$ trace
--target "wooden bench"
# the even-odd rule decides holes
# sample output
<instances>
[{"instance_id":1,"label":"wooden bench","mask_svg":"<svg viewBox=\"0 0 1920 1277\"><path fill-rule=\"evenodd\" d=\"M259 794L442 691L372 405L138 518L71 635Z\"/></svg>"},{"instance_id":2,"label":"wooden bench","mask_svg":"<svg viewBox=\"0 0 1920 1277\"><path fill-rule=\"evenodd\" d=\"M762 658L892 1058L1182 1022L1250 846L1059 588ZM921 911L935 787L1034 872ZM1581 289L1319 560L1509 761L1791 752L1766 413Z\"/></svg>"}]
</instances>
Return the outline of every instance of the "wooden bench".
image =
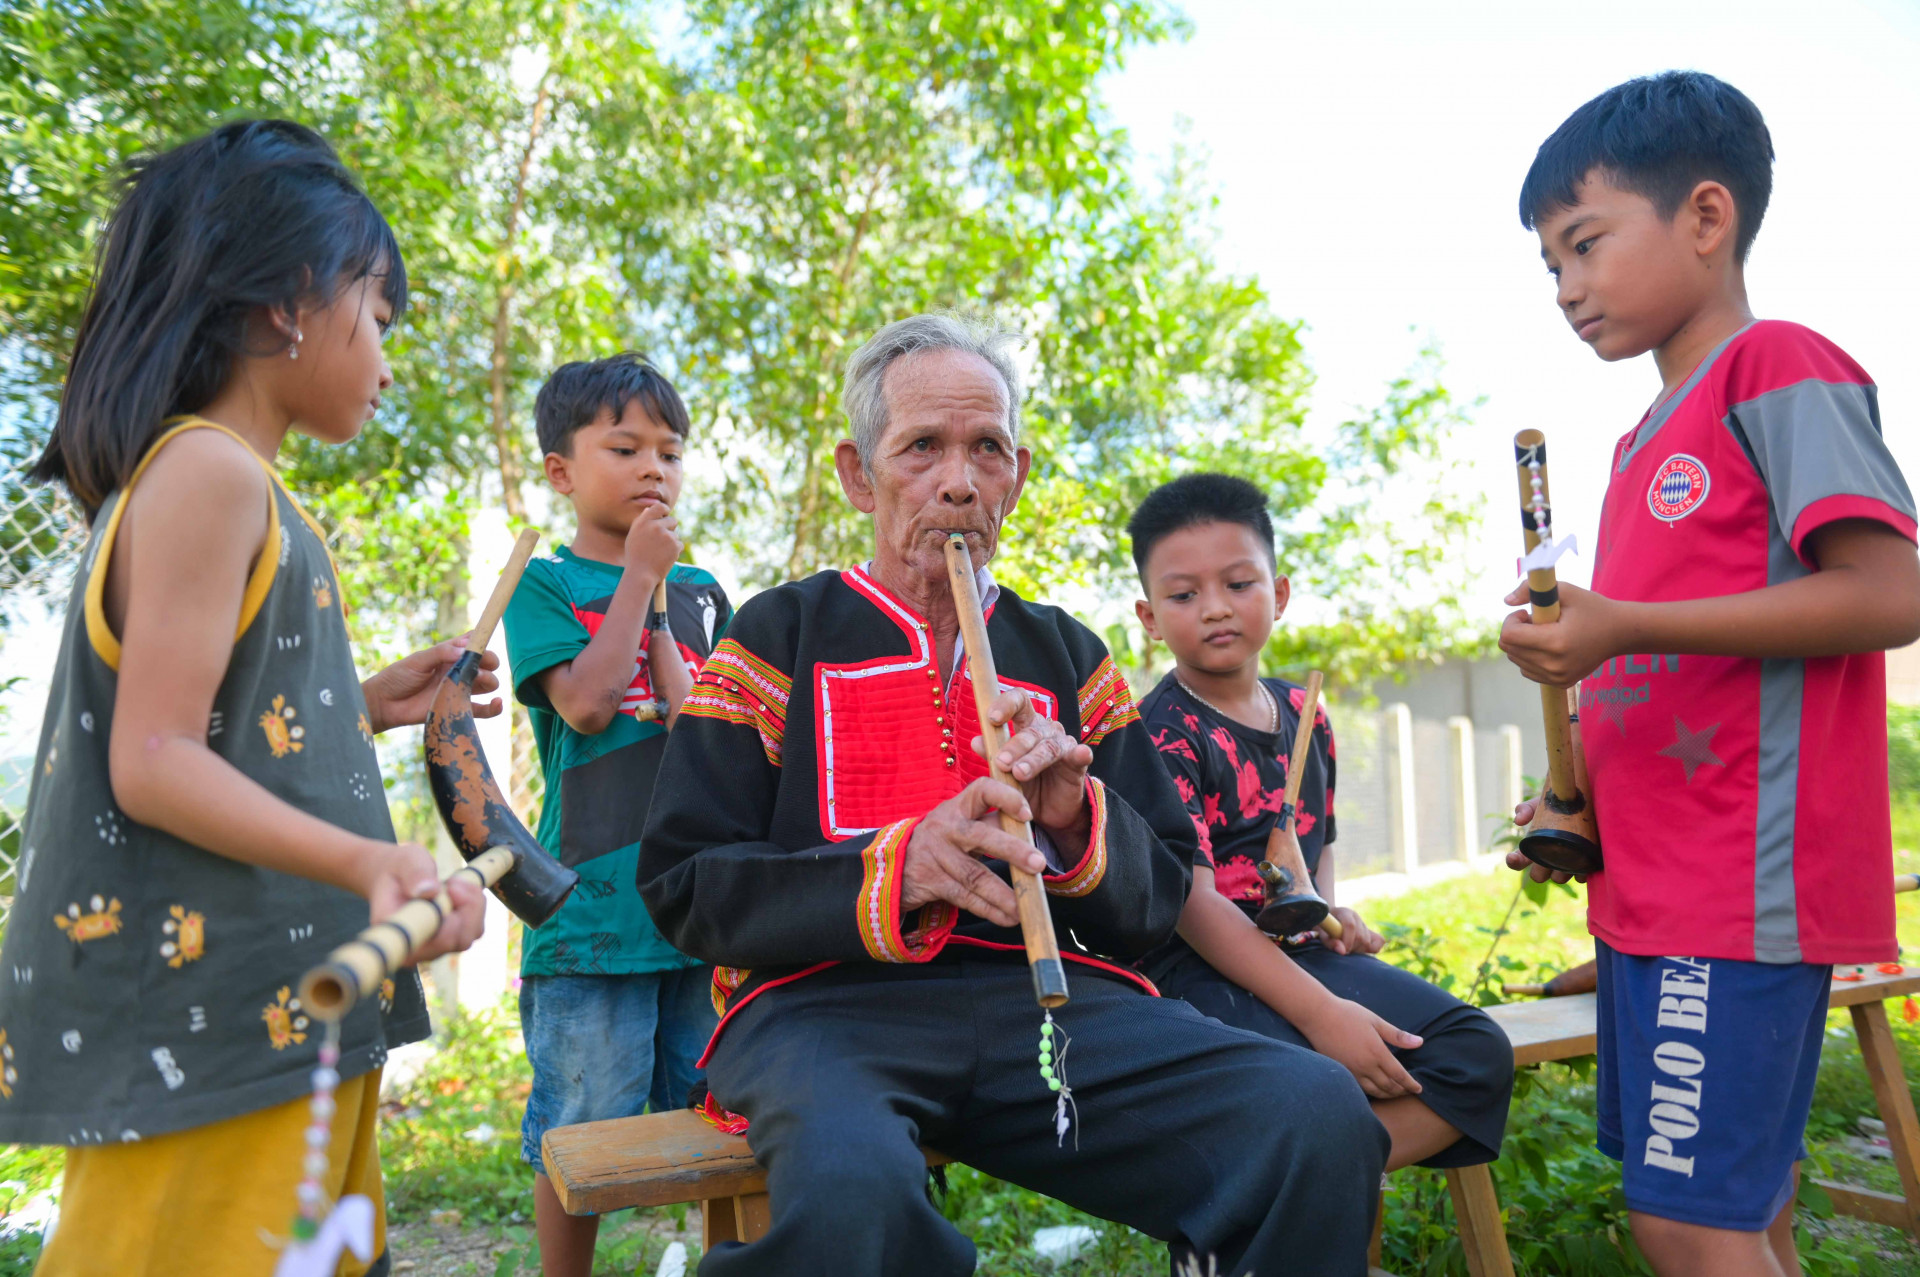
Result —
<instances>
[{"instance_id":1,"label":"wooden bench","mask_svg":"<svg viewBox=\"0 0 1920 1277\"><path fill-rule=\"evenodd\" d=\"M703 1248L726 1240L754 1241L771 1226L765 1172L754 1160L745 1138L719 1132L690 1109L551 1129L541 1147L548 1175L566 1212L577 1215L599 1214L628 1207L700 1202ZM1887 1021L1884 999L1920 992L1920 971L1887 977L1869 969L1862 981L1833 983L1830 1005L1849 1008L1904 1190L1904 1196L1820 1181L1839 1212L1905 1229L1920 1239L1920 1129ZM1596 995L1588 994L1489 1008L1512 1042L1516 1067L1589 1055L1595 1051ZM1469 1271L1475 1277L1514 1277L1499 1206L1488 1166L1475 1166L1445 1171ZM1378 1273L1380 1224L1378 1214L1371 1263ZM928 1149L929 1167L950 1160Z\"/></svg>"}]
</instances>

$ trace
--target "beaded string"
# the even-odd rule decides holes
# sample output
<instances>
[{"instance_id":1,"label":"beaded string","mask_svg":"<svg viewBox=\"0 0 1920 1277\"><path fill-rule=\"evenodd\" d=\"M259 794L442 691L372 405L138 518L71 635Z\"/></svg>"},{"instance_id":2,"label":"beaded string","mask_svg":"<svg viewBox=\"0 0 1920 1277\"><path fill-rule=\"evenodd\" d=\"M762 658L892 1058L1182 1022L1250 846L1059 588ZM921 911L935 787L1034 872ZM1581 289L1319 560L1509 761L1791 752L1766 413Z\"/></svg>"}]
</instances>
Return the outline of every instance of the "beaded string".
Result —
<instances>
[{"instance_id":1,"label":"beaded string","mask_svg":"<svg viewBox=\"0 0 1920 1277\"><path fill-rule=\"evenodd\" d=\"M1536 446L1527 450L1525 463L1529 473L1530 496L1528 502L1528 512L1532 517L1538 540L1537 546L1520 560L1519 567L1521 572L1536 568L1551 568L1564 553L1577 553L1577 540L1570 536L1564 546L1556 545L1550 522L1550 507L1546 501L1541 447Z\"/></svg>"},{"instance_id":2,"label":"beaded string","mask_svg":"<svg viewBox=\"0 0 1920 1277\"><path fill-rule=\"evenodd\" d=\"M1070 1126L1075 1127L1076 1151L1078 1147L1078 1108L1064 1074L1064 1059L1071 1042L1063 1027L1059 1028L1060 1045L1056 1055L1053 1041L1057 1027L1049 1009L1044 1014L1039 1047L1039 1072L1049 1090L1057 1093L1054 1124L1059 1144L1063 1145L1065 1136Z\"/></svg>"},{"instance_id":3,"label":"beaded string","mask_svg":"<svg viewBox=\"0 0 1920 1277\"><path fill-rule=\"evenodd\" d=\"M331 1124L336 1108L335 1094L339 1081L337 1067L340 1056L340 1024L338 1019L327 1019L318 1055L319 1064L312 1074L313 1094L310 1104L311 1120L305 1132L306 1151L303 1164L304 1176L297 1189L298 1212L292 1224L292 1235L296 1241L309 1241L316 1237L326 1214L328 1199L325 1180L329 1165L328 1152L331 1140Z\"/></svg>"},{"instance_id":4,"label":"beaded string","mask_svg":"<svg viewBox=\"0 0 1920 1277\"><path fill-rule=\"evenodd\" d=\"M340 1058L340 1025L338 1019L324 1019L325 1031L311 1079L310 1121L304 1136L303 1177L297 1188L298 1209L291 1226L289 1238L283 1241L260 1231L264 1241L281 1252L274 1271L275 1277L331 1277L337 1271L341 1251L350 1250L362 1261L371 1259L375 1209L368 1197L353 1193L332 1204L326 1185Z\"/></svg>"},{"instance_id":5,"label":"beaded string","mask_svg":"<svg viewBox=\"0 0 1920 1277\"><path fill-rule=\"evenodd\" d=\"M1553 537L1549 523L1550 511L1544 496L1544 485L1539 449L1530 450L1527 466L1529 471L1531 495L1530 505L1539 541L1544 545L1552 545Z\"/></svg>"}]
</instances>

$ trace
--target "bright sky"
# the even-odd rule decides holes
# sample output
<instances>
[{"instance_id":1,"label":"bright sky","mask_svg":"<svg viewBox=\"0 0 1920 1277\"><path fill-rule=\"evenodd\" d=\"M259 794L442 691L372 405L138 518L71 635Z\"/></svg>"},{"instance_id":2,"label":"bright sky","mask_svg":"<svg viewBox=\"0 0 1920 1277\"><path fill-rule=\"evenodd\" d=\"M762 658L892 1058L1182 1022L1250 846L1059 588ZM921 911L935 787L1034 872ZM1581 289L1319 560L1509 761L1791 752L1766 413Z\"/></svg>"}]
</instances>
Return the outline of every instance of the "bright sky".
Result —
<instances>
[{"instance_id":1,"label":"bright sky","mask_svg":"<svg viewBox=\"0 0 1920 1277\"><path fill-rule=\"evenodd\" d=\"M1259 275L1280 313L1308 321L1307 352L1320 377L1314 410L1335 413L1374 402L1430 336L1441 344L1450 388L1464 399L1486 396L1464 443L1489 502L1474 556L1490 583L1483 615L1494 620L1520 548L1510 437L1529 425L1548 432L1556 525L1591 545L1611 448L1660 389L1650 356L1621 366L1600 363L1558 317L1535 237L1517 222L1517 190L1539 143L1579 104L1621 80L1674 67L1706 70L1741 88L1766 115L1777 154L1774 195L1748 267L1749 294L1757 314L1807 323L1846 348L1880 384L1884 430L1911 483L1920 482L1920 383L1909 308L1920 295L1920 259L1905 234L1905 213L1920 204L1914 141L1920 131L1920 5L1831 0L1816 4L1752 0L1623 0L1588 8L1486 0L1457 3L1351 0L1338 4L1184 0L1195 29L1189 42L1141 51L1107 85L1108 101L1149 169L1158 172L1184 118L1218 196L1222 264ZM1584 584L1591 561L1563 560L1564 576Z\"/></svg>"}]
</instances>

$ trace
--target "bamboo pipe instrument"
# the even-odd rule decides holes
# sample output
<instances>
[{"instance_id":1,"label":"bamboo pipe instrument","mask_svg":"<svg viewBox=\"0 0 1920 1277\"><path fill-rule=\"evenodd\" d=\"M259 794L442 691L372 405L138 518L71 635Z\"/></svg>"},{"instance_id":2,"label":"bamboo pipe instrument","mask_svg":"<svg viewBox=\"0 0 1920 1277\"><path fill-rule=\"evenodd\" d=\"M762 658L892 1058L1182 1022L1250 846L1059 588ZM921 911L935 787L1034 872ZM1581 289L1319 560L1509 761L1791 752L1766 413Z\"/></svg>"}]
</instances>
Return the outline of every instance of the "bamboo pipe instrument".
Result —
<instances>
[{"instance_id":1,"label":"bamboo pipe instrument","mask_svg":"<svg viewBox=\"0 0 1920 1277\"><path fill-rule=\"evenodd\" d=\"M1555 976L1543 983L1502 984L1503 995L1510 997L1557 997L1592 992L1597 988L1597 961L1590 960Z\"/></svg>"},{"instance_id":2,"label":"bamboo pipe instrument","mask_svg":"<svg viewBox=\"0 0 1920 1277\"><path fill-rule=\"evenodd\" d=\"M947 565L974 692L975 704L990 773L997 780L1018 788L1018 782L997 764L997 756L1008 740L1006 727L990 722L989 709L1000 687L969 551L964 536L953 534L946 545ZM1022 934L1038 1003L1049 1010L1066 1004L1070 994L1043 884L1037 875L1009 864ZM1032 843L1033 834L1029 823L1000 812L1002 829Z\"/></svg>"},{"instance_id":3,"label":"bamboo pipe instrument","mask_svg":"<svg viewBox=\"0 0 1920 1277\"><path fill-rule=\"evenodd\" d=\"M381 922L366 928L354 939L333 950L324 961L304 974L297 989L301 1002L315 1017L333 1022L343 1018L359 1002L395 972L413 963L413 955L436 934L444 918L453 910L449 888L454 881L467 876L484 889L491 888L514 867L515 853L504 846L487 850L448 877L436 897L411 900Z\"/></svg>"},{"instance_id":4,"label":"bamboo pipe instrument","mask_svg":"<svg viewBox=\"0 0 1920 1277\"><path fill-rule=\"evenodd\" d=\"M513 812L488 767L472 709L472 690L485 650L537 544L538 532L527 528L518 539L504 571L468 638L467 649L442 680L425 722L424 747L430 788L447 831L465 861L475 861L491 848L504 847L513 853L514 865L491 882L492 890L505 906L529 926L539 926L558 910L578 880L578 875L543 850Z\"/></svg>"},{"instance_id":5,"label":"bamboo pipe instrument","mask_svg":"<svg viewBox=\"0 0 1920 1277\"><path fill-rule=\"evenodd\" d=\"M1314 886L1295 830L1299 799L1311 746L1312 734L1324 680L1322 672L1315 670L1308 675L1279 815L1269 835L1264 858L1259 870L1266 887L1266 901L1256 918L1256 924L1269 935L1290 936L1319 927L1330 938L1340 938L1344 930Z\"/></svg>"},{"instance_id":6,"label":"bamboo pipe instrument","mask_svg":"<svg viewBox=\"0 0 1920 1277\"><path fill-rule=\"evenodd\" d=\"M1584 875L1600 870L1603 864L1596 822L1589 799L1583 751L1579 740L1577 715L1569 706L1569 690L1542 684L1540 690L1550 772L1531 823L1523 829L1518 849L1535 862L1561 872ZM1543 543L1542 531L1552 535L1544 434L1531 428L1515 435L1515 450L1532 619L1537 624L1557 622L1560 612L1556 572L1551 561L1538 561L1534 553Z\"/></svg>"}]
</instances>

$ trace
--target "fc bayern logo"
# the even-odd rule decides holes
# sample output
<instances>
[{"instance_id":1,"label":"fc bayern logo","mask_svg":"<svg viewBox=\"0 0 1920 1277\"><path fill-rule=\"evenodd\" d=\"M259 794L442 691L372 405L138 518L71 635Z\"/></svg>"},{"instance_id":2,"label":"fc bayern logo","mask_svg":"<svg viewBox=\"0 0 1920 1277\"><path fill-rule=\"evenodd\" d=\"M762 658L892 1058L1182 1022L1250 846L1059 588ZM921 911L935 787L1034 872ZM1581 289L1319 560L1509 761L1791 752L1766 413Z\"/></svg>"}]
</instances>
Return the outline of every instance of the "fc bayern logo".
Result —
<instances>
[{"instance_id":1,"label":"fc bayern logo","mask_svg":"<svg viewBox=\"0 0 1920 1277\"><path fill-rule=\"evenodd\" d=\"M1675 454L1664 461L1655 473L1648 491L1648 504L1652 515L1664 521L1673 522L1691 513L1703 503L1709 493L1710 479L1704 464L1689 454Z\"/></svg>"}]
</instances>

